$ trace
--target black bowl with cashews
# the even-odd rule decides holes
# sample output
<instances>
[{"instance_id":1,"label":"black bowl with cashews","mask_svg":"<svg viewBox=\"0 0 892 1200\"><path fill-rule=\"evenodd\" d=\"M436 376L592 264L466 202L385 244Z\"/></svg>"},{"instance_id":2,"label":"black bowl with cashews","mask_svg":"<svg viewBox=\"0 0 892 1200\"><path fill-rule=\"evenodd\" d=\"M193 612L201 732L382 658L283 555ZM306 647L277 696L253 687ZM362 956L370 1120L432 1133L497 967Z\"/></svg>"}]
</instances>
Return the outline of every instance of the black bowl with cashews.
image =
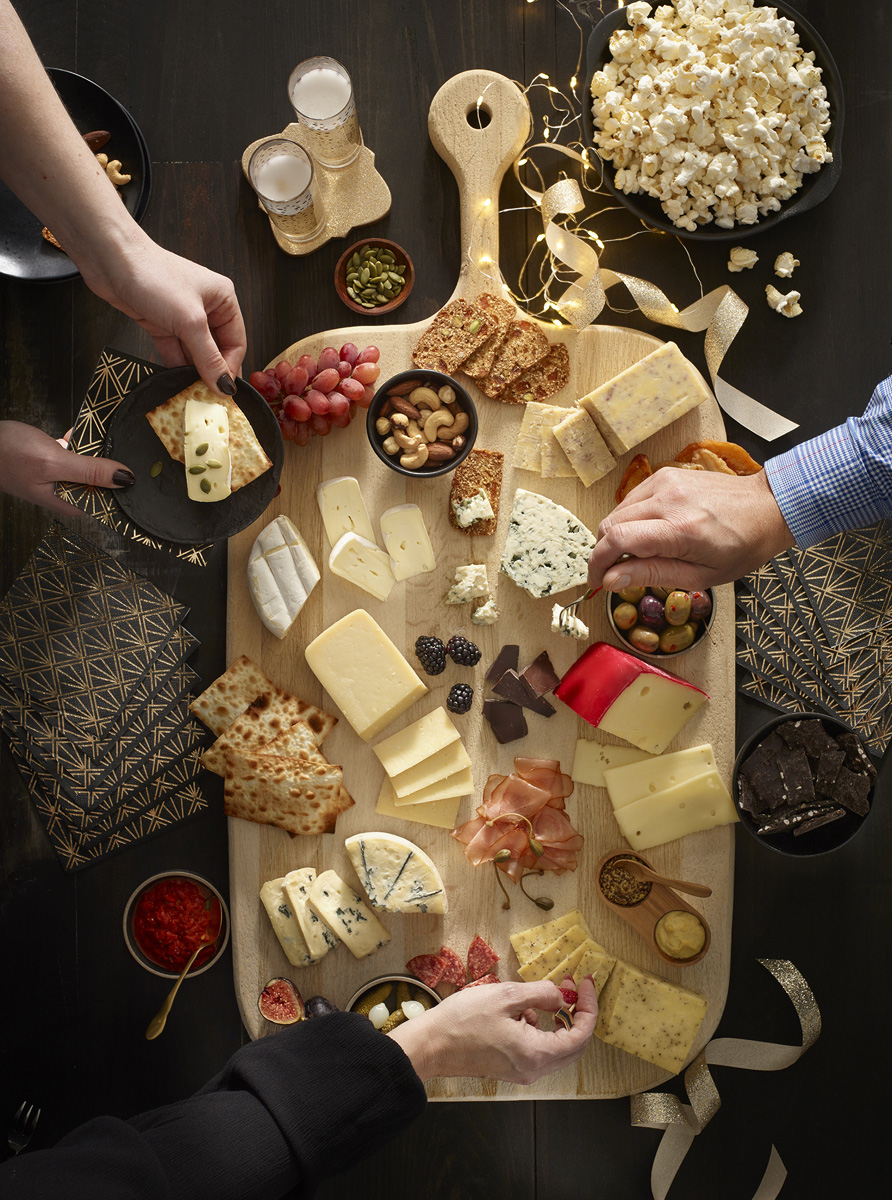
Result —
<instances>
[{"instance_id":1,"label":"black bowl with cashews","mask_svg":"<svg viewBox=\"0 0 892 1200\"><path fill-rule=\"evenodd\" d=\"M473 446L478 432L478 420L475 405L466 390L453 378L443 373L426 369L412 369L393 376L378 388L367 411L367 435L373 451L388 468L405 477L434 477L448 474L465 459Z\"/></svg>"}]
</instances>

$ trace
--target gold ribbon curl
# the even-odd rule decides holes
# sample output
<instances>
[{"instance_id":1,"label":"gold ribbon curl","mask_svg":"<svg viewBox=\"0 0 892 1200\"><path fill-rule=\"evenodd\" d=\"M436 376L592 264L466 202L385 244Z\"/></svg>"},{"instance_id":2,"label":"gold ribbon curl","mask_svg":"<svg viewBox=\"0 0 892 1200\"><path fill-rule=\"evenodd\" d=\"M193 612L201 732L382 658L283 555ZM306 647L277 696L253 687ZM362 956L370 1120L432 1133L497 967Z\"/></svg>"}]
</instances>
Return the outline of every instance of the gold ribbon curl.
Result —
<instances>
[{"instance_id":1,"label":"gold ribbon curl","mask_svg":"<svg viewBox=\"0 0 892 1200\"><path fill-rule=\"evenodd\" d=\"M680 312L660 289L647 280L602 268L595 248L555 220L558 216L576 214L586 206L576 179L561 179L542 192L528 186L521 178L520 166L532 150L549 148L590 168L591 162L582 154L558 143L544 142L527 145L512 167L519 185L541 211L546 245L553 258L579 275L552 304L577 331L584 328L598 317L606 303L606 289L618 283L624 284L641 312L653 322L692 332L706 331L704 351L715 394L723 411L735 421L769 442L797 429L798 425L724 381L718 374L721 363L748 314L748 305L727 285L720 286Z\"/></svg>"},{"instance_id":2,"label":"gold ribbon curl","mask_svg":"<svg viewBox=\"0 0 892 1200\"><path fill-rule=\"evenodd\" d=\"M818 1039L821 1029L820 1012L813 993L797 968L788 960L758 959L759 963L766 968L784 989L794 1006L801 1025L802 1043L800 1047L740 1039L723 1038L710 1041L686 1070L684 1080L689 1106L668 1093L649 1093L631 1097L631 1119L633 1126L665 1130L652 1166L651 1185L654 1200L664 1200L677 1172L693 1141L717 1112L722 1102L709 1070L709 1064L761 1071L782 1070L796 1062ZM768 1165L753 1200L775 1200L786 1180L786 1169L776 1149L772 1144Z\"/></svg>"}]
</instances>

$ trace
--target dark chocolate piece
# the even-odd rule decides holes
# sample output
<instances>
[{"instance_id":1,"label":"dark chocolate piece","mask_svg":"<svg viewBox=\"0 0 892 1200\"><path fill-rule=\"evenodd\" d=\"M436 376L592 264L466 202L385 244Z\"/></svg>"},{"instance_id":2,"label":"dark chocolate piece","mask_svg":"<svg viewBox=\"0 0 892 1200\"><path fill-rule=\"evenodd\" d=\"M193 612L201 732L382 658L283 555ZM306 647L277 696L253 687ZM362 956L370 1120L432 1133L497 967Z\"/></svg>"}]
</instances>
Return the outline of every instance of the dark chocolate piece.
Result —
<instances>
[{"instance_id":1,"label":"dark chocolate piece","mask_svg":"<svg viewBox=\"0 0 892 1200\"><path fill-rule=\"evenodd\" d=\"M810 806L803 806L798 809L793 809L787 806L777 812L772 814L757 827L757 833L761 835L768 835L787 832L797 827L805 821L823 814L832 810L832 806L828 804L818 804Z\"/></svg>"},{"instance_id":2,"label":"dark chocolate piece","mask_svg":"<svg viewBox=\"0 0 892 1200\"><path fill-rule=\"evenodd\" d=\"M763 811L759 801L750 783L744 776L740 775L737 782L739 804L743 810L755 816Z\"/></svg>"},{"instance_id":3,"label":"dark chocolate piece","mask_svg":"<svg viewBox=\"0 0 892 1200\"><path fill-rule=\"evenodd\" d=\"M531 686L536 696L541 697L553 691L559 684L561 678L556 674L547 651L543 651L535 660L525 667L521 673Z\"/></svg>"},{"instance_id":4,"label":"dark chocolate piece","mask_svg":"<svg viewBox=\"0 0 892 1200\"><path fill-rule=\"evenodd\" d=\"M846 810L841 807L819 815L801 824L793 830L794 837L798 836L835 821L846 815Z\"/></svg>"},{"instance_id":5,"label":"dark chocolate piece","mask_svg":"<svg viewBox=\"0 0 892 1200\"><path fill-rule=\"evenodd\" d=\"M845 752L840 749L823 750L820 756L814 780L814 787L817 795L833 798L832 786L845 758Z\"/></svg>"},{"instance_id":6,"label":"dark chocolate piece","mask_svg":"<svg viewBox=\"0 0 892 1200\"><path fill-rule=\"evenodd\" d=\"M496 682L508 669L517 671L519 663L519 645L508 644L502 647L493 663L488 670L485 676L485 681Z\"/></svg>"},{"instance_id":7,"label":"dark chocolate piece","mask_svg":"<svg viewBox=\"0 0 892 1200\"><path fill-rule=\"evenodd\" d=\"M850 771L867 776L871 781L875 781L877 774L876 769L864 749L860 739L855 733L842 733L837 736L838 745L845 751L845 765Z\"/></svg>"},{"instance_id":8,"label":"dark chocolate piece","mask_svg":"<svg viewBox=\"0 0 892 1200\"><path fill-rule=\"evenodd\" d=\"M839 770L831 789L830 798L861 816L865 816L869 811L870 805L868 799L872 786L872 780L865 775L853 772L843 765Z\"/></svg>"},{"instance_id":9,"label":"dark chocolate piece","mask_svg":"<svg viewBox=\"0 0 892 1200\"><path fill-rule=\"evenodd\" d=\"M835 740L828 734L819 718L812 718L780 724L777 728L777 733L789 747L805 751L810 757L818 759L822 750L835 749Z\"/></svg>"},{"instance_id":10,"label":"dark chocolate piece","mask_svg":"<svg viewBox=\"0 0 892 1200\"><path fill-rule=\"evenodd\" d=\"M783 754L778 756L778 766L786 794L787 801L793 805L814 803L815 797L814 783L809 760L803 749L787 749Z\"/></svg>"},{"instance_id":11,"label":"dark chocolate piece","mask_svg":"<svg viewBox=\"0 0 892 1200\"><path fill-rule=\"evenodd\" d=\"M485 699L483 703L483 715L490 725L497 740L501 745L525 737L528 731L526 719L522 708L517 705L505 700Z\"/></svg>"},{"instance_id":12,"label":"dark chocolate piece","mask_svg":"<svg viewBox=\"0 0 892 1200\"><path fill-rule=\"evenodd\" d=\"M537 696L527 679L513 670L507 670L493 686L493 691L498 695L514 703L546 717L552 716L556 711L555 707L542 697Z\"/></svg>"}]
</instances>

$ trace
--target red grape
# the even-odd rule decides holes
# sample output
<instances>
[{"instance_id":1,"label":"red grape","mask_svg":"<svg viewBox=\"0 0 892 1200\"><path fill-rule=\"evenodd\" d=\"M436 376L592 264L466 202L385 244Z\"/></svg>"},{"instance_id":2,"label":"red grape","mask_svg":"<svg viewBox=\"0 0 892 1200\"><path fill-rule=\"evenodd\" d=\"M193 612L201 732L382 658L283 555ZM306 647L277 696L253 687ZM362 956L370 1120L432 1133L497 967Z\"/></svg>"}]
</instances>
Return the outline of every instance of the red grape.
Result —
<instances>
[{"instance_id":1,"label":"red grape","mask_svg":"<svg viewBox=\"0 0 892 1200\"><path fill-rule=\"evenodd\" d=\"M295 440L295 435L298 428L300 428L299 424L291 418L283 417L281 423L282 432L284 440Z\"/></svg>"},{"instance_id":2,"label":"red grape","mask_svg":"<svg viewBox=\"0 0 892 1200\"><path fill-rule=\"evenodd\" d=\"M318 370L315 358L308 354L303 354L298 359L297 365L307 370L308 378L311 378L318 373Z\"/></svg>"},{"instance_id":3,"label":"red grape","mask_svg":"<svg viewBox=\"0 0 892 1200\"><path fill-rule=\"evenodd\" d=\"M366 386L363 391L363 396L354 402L361 408L368 409L374 396L374 389L370 386Z\"/></svg>"},{"instance_id":4,"label":"red grape","mask_svg":"<svg viewBox=\"0 0 892 1200\"><path fill-rule=\"evenodd\" d=\"M353 370L352 377L365 385L373 384L378 378L380 374L380 368L372 362L357 363Z\"/></svg>"},{"instance_id":5,"label":"red grape","mask_svg":"<svg viewBox=\"0 0 892 1200\"><path fill-rule=\"evenodd\" d=\"M273 373L280 384L283 383L293 365L286 360L282 360L277 364L273 370Z\"/></svg>"},{"instance_id":6,"label":"red grape","mask_svg":"<svg viewBox=\"0 0 892 1200\"><path fill-rule=\"evenodd\" d=\"M249 384L265 399L271 403L278 401L280 393L278 381L266 371L254 371L249 378Z\"/></svg>"},{"instance_id":7,"label":"red grape","mask_svg":"<svg viewBox=\"0 0 892 1200\"><path fill-rule=\"evenodd\" d=\"M309 420L311 413L311 409L306 399L295 395L291 395L285 398L283 406L283 412L284 416L298 422L305 422Z\"/></svg>"},{"instance_id":8,"label":"red grape","mask_svg":"<svg viewBox=\"0 0 892 1200\"><path fill-rule=\"evenodd\" d=\"M303 367L295 366L290 371L284 382L283 389L286 395L300 395L308 384L308 376L306 371Z\"/></svg>"},{"instance_id":9,"label":"red grape","mask_svg":"<svg viewBox=\"0 0 892 1200\"><path fill-rule=\"evenodd\" d=\"M348 415L349 421L349 400L342 394L335 390L327 396L330 408L330 414L333 420L339 416Z\"/></svg>"},{"instance_id":10,"label":"red grape","mask_svg":"<svg viewBox=\"0 0 892 1200\"><path fill-rule=\"evenodd\" d=\"M325 347L317 358L317 372L321 372L330 368L337 368L339 360L339 355L336 349L332 347Z\"/></svg>"},{"instance_id":11,"label":"red grape","mask_svg":"<svg viewBox=\"0 0 892 1200\"><path fill-rule=\"evenodd\" d=\"M349 400L355 402L361 399L364 393L364 385L357 380L352 379L342 379L336 390Z\"/></svg>"},{"instance_id":12,"label":"red grape","mask_svg":"<svg viewBox=\"0 0 892 1200\"><path fill-rule=\"evenodd\" d=\"M360 352L356 360L356 365L367 363L377 363L380 356L380 352L378 348L373 345L369 345Z\"/></svg>"},{"instance_id":13,"label":"red grape","mask_svg":"<svg viewBox=\"0 0 892 1200\"><path fill-rule=\"evenodd\" d=\"M331 428L331 420L329 416L314 413L312 416L308 426L314 435L323 437L329 435Z\"/></svg>"},{"instance_id":14,"label":"red grape","mask_svg":"<svg viewBox=\"0 0 892 1200\"><path fill-rule=\"evenodd\" d=\"M296 425L293 441L298 445L303 446L307 445L312 435L312 430L309 423L300 423Z\"/></svg>"},{"instance_id":15,"label":"red grape","mask_svg":"<svg viewBox=\"0 0 892 1200\"><path fill-rule=\"evenodd\" d=\"M341 379L347 378L351 375L352 369L352 364L347 360L340 360L337 367Z\"/></svg>"},{"instance_id":16,"label":"red grape","mask_svg":"<svg viewBox=\"0 0 892 1200\"><path fill-rule=\"evenodd\" d=\"M339 428L346 428L350 423L352 418L348 408L343 414L331 417L332 427Z\"/></svg>"},{"instance_id":17,"label":"red grape","mask_svg":"<svg viewBox=\"0 0 892 1200\"><path fill-rule=\"evenodd\" d=\"M310 389L304 398L305 402L313 414L320 415L327 415L330 409L330 403L327 395L315 389Z\"/></svg>"},{"instance_id":18,"label":"red grape","mask_svg":"<svg viewBox=\"0 0 892 1200\"><path fill-rule=\"evenodd\" d=\"M332 391L340 381L340 377L336 368L329 368L318 373L312 380L311 387L316 390L325 393Z\"/></svg>"},{"instance_id":19,"label":"red grape","mask_svg":"<svg viewBox=\"0 0 892 1200\"><path fill-rule=\"evenodd\" d=\"M355 365L359 352L358 348L355 344L348 342L343 345L340 349L339 354L340 359L350 363L351 367Z\"/></svg>"}]
</instances>

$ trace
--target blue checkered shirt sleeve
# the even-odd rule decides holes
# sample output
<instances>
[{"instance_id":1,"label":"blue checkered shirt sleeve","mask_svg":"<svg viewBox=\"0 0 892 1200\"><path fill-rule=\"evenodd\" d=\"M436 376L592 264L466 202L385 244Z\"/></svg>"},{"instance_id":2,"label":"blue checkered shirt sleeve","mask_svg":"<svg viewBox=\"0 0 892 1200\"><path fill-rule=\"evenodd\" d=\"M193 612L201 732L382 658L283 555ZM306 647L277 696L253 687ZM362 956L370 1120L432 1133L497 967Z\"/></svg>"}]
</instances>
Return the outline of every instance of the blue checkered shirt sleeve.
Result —
<instances>
[{"instance_id":1,"label":"blue checkered shirt sleeve","mask_svg":"<svg viewBox=\"0 0 892 1200\"><path fill-rule=\"evenodd\" d=\"M878 385L862 417L849 418L845 423L766 462L765 471L774 496L798 546L806 548L844 531L873 524L883 518L892 517L892 380L891 376Z\"/></svg>"}]
</instances>

